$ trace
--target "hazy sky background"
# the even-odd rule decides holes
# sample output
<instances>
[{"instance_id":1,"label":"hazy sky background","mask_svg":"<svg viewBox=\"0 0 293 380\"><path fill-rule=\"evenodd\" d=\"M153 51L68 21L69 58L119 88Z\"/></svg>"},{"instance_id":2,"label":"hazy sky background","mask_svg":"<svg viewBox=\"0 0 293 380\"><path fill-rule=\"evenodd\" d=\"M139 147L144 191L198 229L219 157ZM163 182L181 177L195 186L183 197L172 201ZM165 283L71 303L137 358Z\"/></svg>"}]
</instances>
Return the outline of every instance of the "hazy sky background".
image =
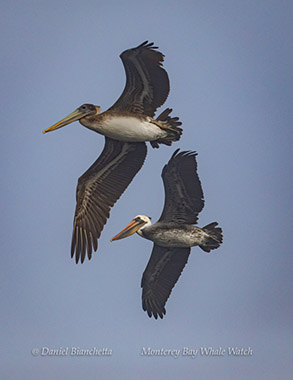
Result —
<instances>
[{"instance_id":1,"label":"hazy sky background","mask_svg":"<svg viewBox=\"0 0 293 380\"><path fill-rule=\"evenodd\" d=\"M1 2L1 199L1 379L143 379L289 379L292 372L292 228L292 178L290 168L292 160L292 66L293 6L291 1L128 1L19 1ZM79 265L69 258L77 179L94 162L104 146L104 138L76 123L46 135L41 132L84 103L94 103L106 109L114 103L124 88L125 74L119 55L123 50L136 46L147 39L154 42L165 55L165 67L170 77L171 91L164 107L172 107L183 123L184 132L180 142L157 150L149 148L145 165L113 209L99 242L99 249L90 262ZM137 236L113 243L108 241L137 214L147 214L155 220L160 216L163 205L162 168L177 147L198 152L198 168L207 204L200 215L199 227L217 220L224 231L224 244L210 255L193 247L189 261L166 306L167 314L163 320L150 319L142 309L140 281L152 249L152 243ZM31 349L54 348L107 348L112 350L112 357L52 357L32 356ZM184 347L191 349L228 347L251 348L254 354L247 357L207 357L199 355L194 359L181 355ZM181 350L179 357L148 357L140 355L143 348Z\"/></svg>"}]
</instances>

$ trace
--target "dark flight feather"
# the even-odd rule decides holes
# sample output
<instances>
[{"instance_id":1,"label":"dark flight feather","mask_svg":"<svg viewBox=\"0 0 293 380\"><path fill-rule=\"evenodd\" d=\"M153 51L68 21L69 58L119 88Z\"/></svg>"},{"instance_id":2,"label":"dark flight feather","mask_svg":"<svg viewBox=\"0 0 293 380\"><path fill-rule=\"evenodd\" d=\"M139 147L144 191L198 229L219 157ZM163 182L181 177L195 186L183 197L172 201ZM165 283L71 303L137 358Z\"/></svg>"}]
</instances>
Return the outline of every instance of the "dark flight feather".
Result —
<instances>
[{"instance_id":1,"label":"dark flight feather","mask_svg":"<svg viewBox=\"0 0 293 380\"><path fill-rule=\"evenodd\" d=\"M71 249L71 257L75 254L76 264L80 259L83 263L87 252L89 260L92 254L92 248L96 251L98 246L97 241L110 214L110 209L120 197L142 166L144 162L147 152L147 148L145 143L131 143L114 140L107 137L103 152L88 170L79 178L77 187L76 196L77 201L74 220L74 224Z\"/></svg>"}]
</instances>

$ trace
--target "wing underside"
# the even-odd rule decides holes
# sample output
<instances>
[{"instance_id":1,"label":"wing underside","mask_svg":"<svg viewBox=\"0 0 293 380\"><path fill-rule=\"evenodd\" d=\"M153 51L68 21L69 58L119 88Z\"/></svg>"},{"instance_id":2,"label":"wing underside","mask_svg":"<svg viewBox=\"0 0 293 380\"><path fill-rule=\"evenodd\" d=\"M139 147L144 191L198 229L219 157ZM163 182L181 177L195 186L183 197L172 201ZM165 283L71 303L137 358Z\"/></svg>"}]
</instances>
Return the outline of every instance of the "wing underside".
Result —
<instances>
[{"instance_id":1,"label":"wing underside","mask_svg":"<svg viewBox=\"0 0 293 380\"><path fill-rule=\"evenodd\" d=\"M167 98L169 93L169 80L168 75L162 66L164 55L157 51L153 43L146 41L137 47L123 52L120 56L124 66L126 75L126 82L124 90L122 94L116 102L110 109L120 111L126 111L144 114L153 117L157 108L163 104Z\"/></svg>"},{"instance_id":2,"label":"wing underside","mask_svg":"<svg viewBox=\"0 0 293 380\"><path fill-rule=\"evenodd\" d=\"M109 216L111 208L120 197L142 166L144 162L147 152L147 148L145 143L131 143L114 140L106 137L105 146L103 151L99 157L87 171L79 178L76 193L76 206L72 239L71 252L72 258L75 254L76 263L80 260L82 264L86 256L86 252L89 259L91 259L92 253L92 249L97 250L98 245L97 241Z\"/></svg>"},{"instance_id":3,"label":"wing underside","mask_svg":"<svg viewBox=\"0 0 293 380\"><path fill-rule=\"evenodd\" d=\"M165 305L169 297L171 292L182 272L188 260L190 252L190 248L176 248L162 247L155 244L154 245L152 253L146 268L143 274L141 285L142 289L142 308L148 313L149 317L154 316L157 320L158 316L162 319L165 313L166 315Z\"/></svg>"},{"instance_id":4,"label":"wing underside","mask_svg":"<svg viewBox=\"0 0 293 380\"><path fill-rule=\"evenodd\" d=\"M163 169L162 176L165 192L165 201L163 211L161 216L158 222L174 222L188 224L195 224L198 219L198 215L204 206L204 198L200 180L197 173L196 152L179 152L177 149Z\"/></svg>"}]
</instances>

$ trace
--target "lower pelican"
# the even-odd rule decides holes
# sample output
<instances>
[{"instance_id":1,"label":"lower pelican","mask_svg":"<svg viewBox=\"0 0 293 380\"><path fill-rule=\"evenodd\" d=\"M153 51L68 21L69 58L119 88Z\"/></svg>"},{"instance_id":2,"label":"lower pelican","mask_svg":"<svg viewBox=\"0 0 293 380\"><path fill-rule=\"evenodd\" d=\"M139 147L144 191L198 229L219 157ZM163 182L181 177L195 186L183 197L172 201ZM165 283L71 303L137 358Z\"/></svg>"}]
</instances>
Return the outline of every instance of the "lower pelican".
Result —
<instances>
[{"instance_id":1,"label":"lower pelican","mask_svg":"<svg viewBox=\"0 0 293 380\"><path fill-rule=\"evenodd\" d=\"M161 217L155 224L151 225L151 218L143 215L138 215L119 233L110 241L118 240L129 236L137 232L139 236L143 237L154 242L152 253L143 275L141 283L142 291L142 308L148 313L149 317L162 318L166 314L165 305L173 288L181 274L187 262L191 247L198 246L207 253L219 247L223 240L222 231L217 222L211 223L202 228L192 225L197 223L198 215L204 207L204 199L201 184L197 172L196 152L179 152L179 148L172 156L167 165L163 168L162 175L165 191L165 204Z\"/></svg>"}]
</instances>

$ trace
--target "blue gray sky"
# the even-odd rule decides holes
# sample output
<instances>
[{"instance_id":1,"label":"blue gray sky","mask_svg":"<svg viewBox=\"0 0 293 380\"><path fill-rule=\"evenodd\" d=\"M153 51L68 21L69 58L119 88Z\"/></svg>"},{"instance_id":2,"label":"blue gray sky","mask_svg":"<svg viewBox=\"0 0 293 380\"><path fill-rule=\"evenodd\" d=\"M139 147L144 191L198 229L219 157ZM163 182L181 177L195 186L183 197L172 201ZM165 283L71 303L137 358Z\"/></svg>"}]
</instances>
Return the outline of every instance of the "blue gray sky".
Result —
<instances>
[{"instance_id":1,"label":"blue gray sky","mask_svg":"<svg viewBox=\"0 0 293 380\"><path fill-rule=\"evenodd\" d=\"M1 379L97 379L108 378L131 379L234 379L237 372L237 379L289 379L292 372L292 250L290 240L292 232L291 164L292 160L292 1L147 1L20 1L1 2L1 133L1 306ZM165 55L165 67L170 77L171 91L166 103L183 122L184 133L179 143L154 151L150 146L146 164L113 209L99 242L99 249L90 262L79 265L69 258L77 179L93 163L103 148L104 138L76 123L46 135L41 132L83 103L94 103L106 109L113 104L123 90L126 76L118 54L146 40L154 41ZM199 226L218 220L224 232L224 245L207 255L198 248L193 248L189 261L167 304L167 314L163 320L149 319L141 307L140 280L152 249L152 243L136 236L111 244L109 240L137 214L151 215L154 221L160 216L163 204L162 168L177 147L198 152L198 169L207 203L199 218ZM33 356L30 351L44 347L53 349L70 348L107 348L112 351L112 356ZM183 355L183 347L195 350L203 347L222 348L252 348L252 354L246 357L197 355L194 359ZM180 350L180 356L142 356L142 348Z\"/></svg>"}]
</instances>

